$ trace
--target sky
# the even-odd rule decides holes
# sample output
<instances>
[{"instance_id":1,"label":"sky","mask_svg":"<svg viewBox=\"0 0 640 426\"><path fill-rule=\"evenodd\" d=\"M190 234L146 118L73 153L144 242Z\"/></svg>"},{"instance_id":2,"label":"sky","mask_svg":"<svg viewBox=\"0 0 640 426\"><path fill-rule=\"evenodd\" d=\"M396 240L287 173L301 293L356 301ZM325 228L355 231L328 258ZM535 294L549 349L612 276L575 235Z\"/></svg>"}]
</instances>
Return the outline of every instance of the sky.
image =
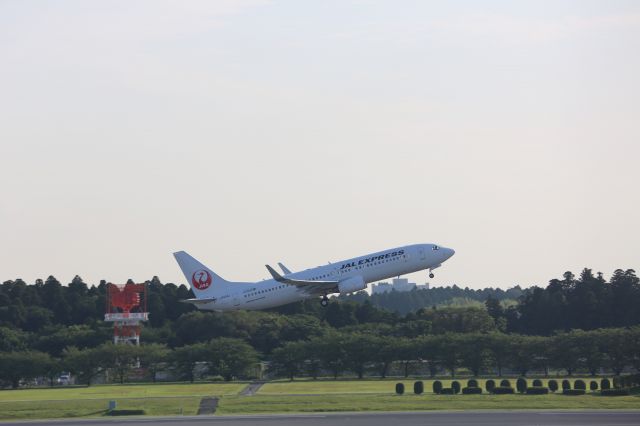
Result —
<instances>
[{"instance_id":1,"label":"sky","mask_svg":"<svg viewBox=\"0 0 640 426\"><path fill-rule=\"evenodd\" d=\"M426 271L409 276L414 282L475 288L541 285L569 270L577 274L586 266L609 276L617 268L640 268L640 190L640 1L320 1L170 1L166 0L44 1L0 0L0 281L21 278L28 282L53 275L66 284L78 273L87 283L144 281L157 274L163 282L186 282L171 254L184 249L228 280L251 281L269 277L264 265L281 261L294 271L411 243L436 243L457 250L430 281Z\"/></svg>"}]
</instances>

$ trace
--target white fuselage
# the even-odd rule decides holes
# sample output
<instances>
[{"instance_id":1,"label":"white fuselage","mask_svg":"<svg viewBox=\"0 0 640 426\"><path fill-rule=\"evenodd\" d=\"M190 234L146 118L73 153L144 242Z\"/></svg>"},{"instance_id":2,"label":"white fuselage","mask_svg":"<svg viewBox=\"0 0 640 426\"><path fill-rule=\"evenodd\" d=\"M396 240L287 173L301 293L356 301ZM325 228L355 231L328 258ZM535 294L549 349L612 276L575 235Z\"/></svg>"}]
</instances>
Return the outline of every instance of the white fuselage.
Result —
<instances>
[{"instance_id":1,"label":"white fuselage","mask_svg":"<svg viewBox=\"0 0 640 426\"><path fill-rule=\"evenodd\" d=\"M354 277L361 277L366 284L423 270L437 268L446 260L454 254L454 250L431 244L415 244L378 252L285 275L286 278L299 280L320 281L337 281L341 282ZM198 309L219 311L236 310L256 310L274 307L322 295L321 293L297 286L270 279L255 283L234 283L220 289L214 293L215 300L207 303L197 304ZM337 293L338 289L322 293Z\"/></svg>"}]
</instances>

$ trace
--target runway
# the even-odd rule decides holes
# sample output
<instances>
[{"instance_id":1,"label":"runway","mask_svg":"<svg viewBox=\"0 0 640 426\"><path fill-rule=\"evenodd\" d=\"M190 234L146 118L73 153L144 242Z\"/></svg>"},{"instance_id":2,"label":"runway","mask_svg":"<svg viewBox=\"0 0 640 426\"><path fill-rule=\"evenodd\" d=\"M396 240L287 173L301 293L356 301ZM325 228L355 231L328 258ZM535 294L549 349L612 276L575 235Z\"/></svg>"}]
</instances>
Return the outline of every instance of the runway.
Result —
<instances>
[{"instance_id":1,"label":"runway","mask_svg":"<svg viewBox=\"0 0 640 426\"><path fill-rule=\"evenodd\" d=\"M447 412L442 411L420 412L341 413L276 415L155 417L82 419L68 419L10 422L0 422L4 426L45 425L58 426L62 425L85 426L113 425L124 426L140 426L144 424L158 424L164 426L214 425L225 426L291 426L304 424L304 426L410 426L436 426L440 425L497 426L505 425L526 426L543 425L547 426L566 425L600 425L623 426L640 425L640 410L634 411L595 410L591 411L541 411L537 410L517 411L484 411L473 411Z\"/></svg>"}]
</instances>

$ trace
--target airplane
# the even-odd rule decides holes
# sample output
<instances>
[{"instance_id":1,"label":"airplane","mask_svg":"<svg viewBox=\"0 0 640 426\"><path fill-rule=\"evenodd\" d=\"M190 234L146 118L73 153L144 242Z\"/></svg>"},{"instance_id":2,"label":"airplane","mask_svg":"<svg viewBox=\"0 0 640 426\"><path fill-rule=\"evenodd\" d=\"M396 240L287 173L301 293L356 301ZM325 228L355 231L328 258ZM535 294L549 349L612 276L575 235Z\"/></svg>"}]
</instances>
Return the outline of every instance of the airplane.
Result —
<instances>
[{"instance_id":1,"label":"airplane","mask_svg":"<svg viewBox=\"0 0 640 426\"><path fill-rule=\"evenodd\" d=\"M265 265L272 278L258 282L231 282L227 281L184 251L175 252L174 256L191 287L196 298L182 301L194 305L201 310L225 311L244 310L261 310L295 302L309 298L321 296L320 303L325 308L329 302L328 295L336 293L347 294L365 289L369 283L423 270L429 269L429 277L434 278L433 270L439 267L456 252L452 249L432 244L414 244L386 250L293 273L281 263L277 263L284 274L279 273L269 265Z\"/></svg>"}]
</instances>

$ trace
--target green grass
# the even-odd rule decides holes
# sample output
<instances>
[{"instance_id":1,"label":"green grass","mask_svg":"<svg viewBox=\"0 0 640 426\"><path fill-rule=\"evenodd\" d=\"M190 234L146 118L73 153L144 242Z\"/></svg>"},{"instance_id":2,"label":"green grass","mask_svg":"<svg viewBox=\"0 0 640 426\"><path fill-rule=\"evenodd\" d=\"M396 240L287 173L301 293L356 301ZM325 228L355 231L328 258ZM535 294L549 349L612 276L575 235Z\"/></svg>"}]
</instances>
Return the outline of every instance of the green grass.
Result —
<instances>
[{"instance_id":1,"label":"green grass","mask_svg":"<svg viewBox=\"0 0 640 426\"><path fill-rule=\"evenodd\" d=\"M406 380L388 379L371 379L367 380L322 380L278 381L265 384L256 396L242 397L237 394L247 383L146 384L32 389L0 391L0 420L51 418L94 417L105 415L109 400L116 400L120 410L144 410L147 415L195 415L202 396L217 396L221 398L217 414L249 414L272 413L362 411L460 410L477 409L638 409L640 405L640 396L610 397L601 397L595 394L580 396L564 396L560 394L540 395L435 395L431 393L432 380L424 380L426 394L417 396L412 392L415 379ZM396 382L404 382L406 390L405 395L399 396L394 394ZM444 386L450 386L450 379L443 379ZM460 379L461 384L466 387L466 379ZM482 378L480 385L485 386Z\"/></svg>"},{"instance_id":2,"label":"green grass","mask_svg":"<svg viewBox=\"0 0 640 426\"><path fill-rule=\"evenodd\" d=\"M0 420L56 418L91 417L106 415L109 399L82 399L80 400L54 401L38 401L0 402ZM200 401L200 397L178 397L170 398L117 399L117 409L143 409L147 415L195 415Z\"/></svg>"},{"instance_id":3,"label":"green grass","mask_svg":"<svg viewBox=\"0 0 640 426\"><path fill-rule=\"evenodd\" d=\"M102 398L106 399L129 398L163 397L198 396L215 396L236 394L245 387L247 383L208 383L150 384L120 385L100 385L88 387L67 387L9 390L0 390L0 402L9 401L35 401L54 400L91 399Z\"/></svg>"},{"instance_id":4,"label":"green grass","mask_svg":"<svg viewBox=\"0 0 640 426\"><path fill-rule=\"evenodd\" d=\"M0 420L101 416L105 414L109 400L117 400L118 409L143 409L147 415L195 415L202 396L211 396L236 395L247 383L201 383L189 384L180 384L108 385L101 386L11 390L0 391Z\"/></svg>"},{"instance_id":5,"label":"green grass","mask_svg":"<svg viewBox=\"0 0 640 426\"><path fill-rule=\"evenodd\" d=\"M221 399L217 413L230 415L237 414L251 414L309 412L368 411L451 410L490 409L500 410L519 409L638 409L640 405L640 397L635 396L621 397L602 397L594 395L575 396L551 395L457 395L449 396L429 394L421 395L406 394L402 396L374 394L328 394L319 396L289 395L259 395L247 398L236 396L228 396Z\"/></svg>"},{"instance_id":6,"label":"green grass","mask_svg":"<svg viewBox=\"0 0 640 426\"><path fill-rule=\"evenodd\" d=\"M304 380L289 382L282 381L267 383L259 390L258 394L263 395L304 395L327 394L344 394L348 393L365 394L395 394L395 384L400 382L405 385L405 393L413 393L413 385L416 380L423 380L425 392L429 393L432 392L432 384L434 380L428 379L386 379L384 380L376 379L370 380ZM593 378L577 377L571 379L573 388L573 381L580 379L584 380L589 389L589 382ZM450 387L452 379L440 379L444 387ZM479 386L485 390L486 379L478 379ZM466 387L468 378L463 379L458 379L462 387ZM511 385L515 388L516 382L516 378L509 378ZM541 378L543 386L547 386L548 379ZM532 386L533 379L527 378L528 385ZM563 379L557 379L559 387ZM494 379L498 385L500 380ZM595 379L599 385L600 379Z\"/></svg>"}]
</instances>

